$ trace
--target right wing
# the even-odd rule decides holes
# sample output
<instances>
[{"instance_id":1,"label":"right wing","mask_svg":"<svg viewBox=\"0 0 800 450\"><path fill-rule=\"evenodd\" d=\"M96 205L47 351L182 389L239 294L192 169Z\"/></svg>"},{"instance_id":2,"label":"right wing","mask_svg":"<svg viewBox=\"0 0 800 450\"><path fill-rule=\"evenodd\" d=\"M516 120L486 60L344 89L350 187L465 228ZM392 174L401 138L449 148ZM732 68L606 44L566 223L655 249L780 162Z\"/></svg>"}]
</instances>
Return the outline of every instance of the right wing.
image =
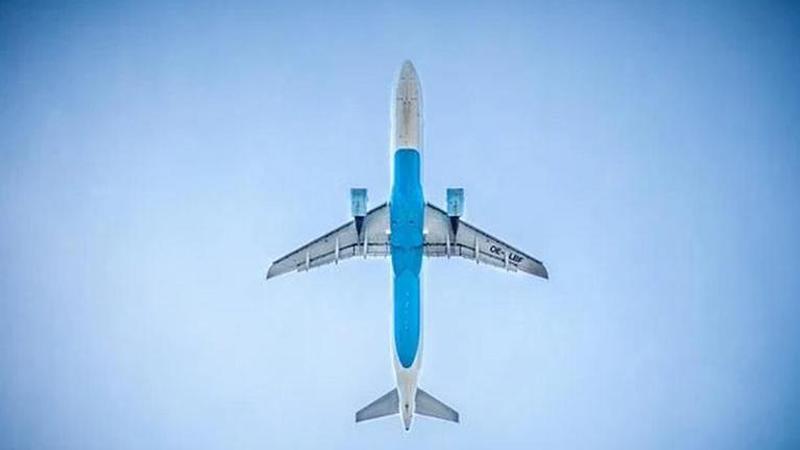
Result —
<instances>
[{"instance_id":1,"label":"right wing","mask_svg":"<svg viewBox=\"0 0 800 450\"><path fill-rule=\"evenodd\" d=\"M389 235L389 205L385 203L367 212L364 218L360 235L358 234L355 221L351 221L273 262L267 273L267 279L292 271L305 271L323 265L356 256L386 256L390 254Z\"/></svg>"}]
</instances>

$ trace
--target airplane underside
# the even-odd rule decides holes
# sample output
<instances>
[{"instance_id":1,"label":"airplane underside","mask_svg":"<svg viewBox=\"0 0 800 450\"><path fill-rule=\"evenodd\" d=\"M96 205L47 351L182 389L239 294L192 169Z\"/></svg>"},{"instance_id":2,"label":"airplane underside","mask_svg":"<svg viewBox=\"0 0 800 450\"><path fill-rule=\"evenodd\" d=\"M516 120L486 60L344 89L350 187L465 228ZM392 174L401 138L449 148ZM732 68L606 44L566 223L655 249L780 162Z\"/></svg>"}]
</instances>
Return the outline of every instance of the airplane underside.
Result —
<instances>
[{"instance_id":1,"label":"airplane underside","mask_svg":"<svg viewBox=\"0 0 800 450\"><path fill-rule=\"evenodd\" d=\"M391 258L393 277L393 333L392 360L397 386L357 412L354 420L358 422L399 414L406 431L410 428L414 415L428 416L452 422L459 422L459 413L418 387L422 356L422 300L420 288L420 273L423 257L440 257L466 259L475 263L548 278L547 270L540 261L462 220L464 205L463 188L447 188L447 207L443 209L426 202L423 194L421 169L422 149L422 99L419 78L412 64L407 60L403 65L394 91L392 148L392 188L390 201L367 210L367 189L357 188L351 189L351 209L353 220L273 262L267 273L267 279L293 271L305 271L358 256Z\"/></svg>"}]
</instances>

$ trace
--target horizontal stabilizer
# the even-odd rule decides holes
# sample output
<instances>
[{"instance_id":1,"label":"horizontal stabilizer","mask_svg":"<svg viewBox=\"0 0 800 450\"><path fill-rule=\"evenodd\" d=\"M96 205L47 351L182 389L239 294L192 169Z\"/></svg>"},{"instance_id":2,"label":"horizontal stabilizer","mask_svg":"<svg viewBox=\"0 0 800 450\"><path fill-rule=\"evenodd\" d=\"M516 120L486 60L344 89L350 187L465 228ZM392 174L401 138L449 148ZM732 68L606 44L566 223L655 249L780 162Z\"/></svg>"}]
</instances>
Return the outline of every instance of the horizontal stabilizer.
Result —
<instances>
[{"instance_id":1,"label":"horizontal stabilizer","mask_svg":"<svg viewBox=\"0 0 800 450\"><path fill-rule=\"evenodd\" d=\"M363 408L356 413L356 422L360 422L391 415L399 413L399 401L397 389L392 389L392 390Z\"/></svg>"},{"instance_id":2,"label":"horizontal stabilizer","mask_svg":"<svg viewBox=\"0 0 800 450\"><path fill-rule=\"evenodd\" d=\"M415 413L426 416L437 418L444 420L459 423L459 413L445 404L435 398L420 388L417 388L415 401L416 399Z\"/></svg>"}]
</instances>

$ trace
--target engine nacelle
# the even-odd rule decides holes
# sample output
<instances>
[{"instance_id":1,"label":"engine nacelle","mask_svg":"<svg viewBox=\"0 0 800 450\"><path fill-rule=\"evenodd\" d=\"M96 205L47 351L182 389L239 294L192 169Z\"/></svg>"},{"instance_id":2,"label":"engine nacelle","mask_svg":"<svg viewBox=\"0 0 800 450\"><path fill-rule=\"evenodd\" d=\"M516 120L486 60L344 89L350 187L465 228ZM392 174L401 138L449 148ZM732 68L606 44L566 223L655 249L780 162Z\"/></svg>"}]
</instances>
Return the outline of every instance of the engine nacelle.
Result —
<instances>
[{"instance_id":1,"label":"engine nacelle","mask_svg":"<svg viewBox=\"0 0 800 450\"><path fill-rule=\"evenodd\" d=\"M464 207L464 188L447 188L447 210L448 216L453 217L459 217L463 215Z\"/></svg>"},{"instance_id":2,"label":"engine nacelle","mask_svg":"<svg viewBox=\"0 0 800 450\"><path fill-rule=\"evenodd\" d=\"M464 211L464 188L447 188L447 213L450 219L451 227L454 236L456 236L460 219Z\"/></svg>"},{"instance_id":3,"label":"engine nacelle","mask_svg":"<svg viewBox=\"0 0 800 450\"><path fill-rule=\"evenodd\" d=\"M351 188L350 192L351 194L351 211L355 224L357 233L360 237L364 219L367 212L368 199L367 194L367 189L363 188Z\"/></svg>"}]
</instances>

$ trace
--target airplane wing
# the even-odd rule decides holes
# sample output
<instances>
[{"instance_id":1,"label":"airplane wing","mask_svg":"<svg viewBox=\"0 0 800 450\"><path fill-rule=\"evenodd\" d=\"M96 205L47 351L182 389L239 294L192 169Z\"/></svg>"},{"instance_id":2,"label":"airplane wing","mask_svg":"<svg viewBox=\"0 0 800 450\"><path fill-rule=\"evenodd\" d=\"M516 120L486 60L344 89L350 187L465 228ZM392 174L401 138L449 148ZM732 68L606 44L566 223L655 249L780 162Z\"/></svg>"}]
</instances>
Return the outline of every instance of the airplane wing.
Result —
<instances>
[{"instance_id":1,"label":"airplane wing","mask_svg":"<svg viewBox=\"0 0 800 450\"><path fill-rule=\"evenodd\" d=\"M356 256L386 256L390 254L389 235L389 205L385 203L367 212L363 220L360 236L357 231L356 222L350 221L328 233L273 262L267 273L267 279L292 271L304 271L330 263L336 263L340 260Z\"/></svg>"},{"instance_id":2,"label":"airplane wing","mask_svg":"<svg viewBox=\"0 0 800 450\"><path fill-rule=\"evenodd\" d=\"M548 279L548 273L542 262L481 230L459 219L452 220L445 211L433 205L428 203L425 210L425 225L426 231L424 245L424 255L431 257L443 257L458 256L505 269L509 271L520 271Z\"/></svg>"}]
</instances>

